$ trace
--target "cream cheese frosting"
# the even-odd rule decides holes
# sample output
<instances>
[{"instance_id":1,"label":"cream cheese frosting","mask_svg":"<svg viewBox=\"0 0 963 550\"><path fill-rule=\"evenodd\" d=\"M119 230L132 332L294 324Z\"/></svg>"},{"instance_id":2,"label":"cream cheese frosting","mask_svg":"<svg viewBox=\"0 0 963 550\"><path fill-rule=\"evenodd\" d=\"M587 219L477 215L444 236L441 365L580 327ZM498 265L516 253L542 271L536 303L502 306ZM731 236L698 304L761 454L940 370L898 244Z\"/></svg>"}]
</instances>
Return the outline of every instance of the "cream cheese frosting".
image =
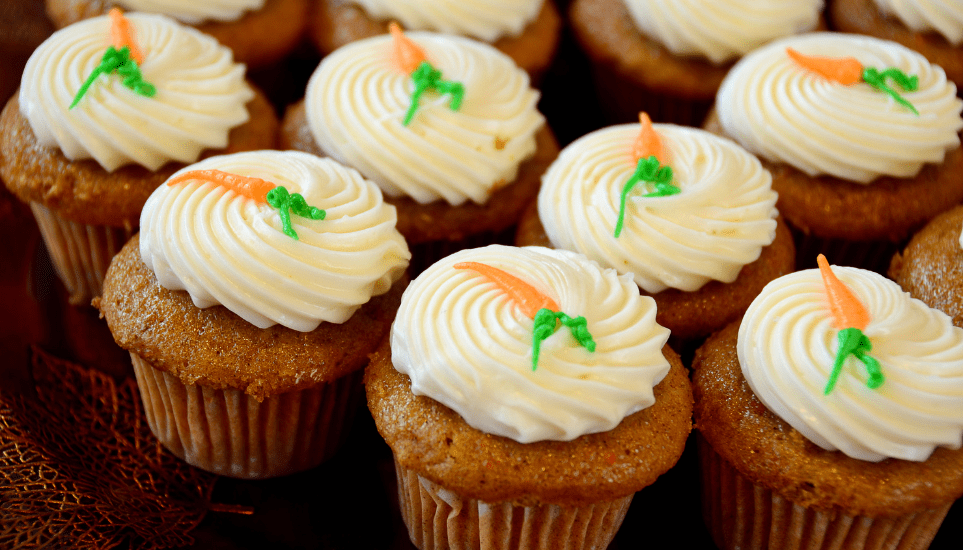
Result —
<instances>
[{"instance_id":1,"label":"cream cheese frosting","mask_svg":"<svg viewBox=\"0 0 963 550\"><path fill-rule=\"evenodd\" d=\"M941 163L946 153L960 145L958 133L963 126L963 102L957 97L955 85L947 80L943 69L931 64L922 55L896 43L866 36L831 33L814 33L783 39L769 44L743 57L726 76L716 98L718 117L724 131L751 152L771 161L788 164L811 176L828 175L865 185L882 176L906 178L915 176L926 163ZM886 94L863 82L848 86L831 81L800 66L786 54L787 46L808 56L854 57L864 66L883 70L892 66L919 78L917 91L904 91L896 86L900 94L916 108L918 115Z\"/></svg>"},{"instance_id":2,"label":"cream cheese frosting","mask_svg":"<svg viewBox=\"0 0 963 550\"><path fill-rule=\"evenodd\" d=\"M682 189L679 194L662 197L643 197L648 190L639 184L628 197L622 232L616 238L613 232L619 216L622 190L637 167L631 150L640 130L640 124L624 124L595 130L567 146L544 175L538 198L539 217L553 246L579 252L603 265L631 275L639 287L652 294L671 287L686 291L696 290L710 280L733 282L745 264L754 262L775 237L777 195L771 188L772 178L757 159L733 142L698 129L666 124L653 124L669 158L664 163L673 169L673 184Z\"/></svg>"},{"instance_id":3,"label":"cream cheese frosting","mask_svg":"<svg viewBox=\"0 0 963 550\"><path fill-rule=\"evenodd\" d=\"M380 190L357 172L334 161L295 151L256 151L211 157L175 173L168 182L189 171L213 169L262 179L302 195L308 204L326 211L324 219L314 220L290 214L297 240L283 233L279 210L220 185L197 179L159 187L148 199L140 219L140 254L164 288L189 291L194 304L201 308L220 304L261 329L277 324L302 332L314 330L321 322L342 323L373 296L385 293L404 272L411 257L404 239L396 229L396 208L384 202Z\"/></svg>"},{"instance_id":4,"label":"cream cheese frosting","mask_svg":"<svg viewBox=\"0 0 963 550\"><path fill-rule=\"evenodd\" d=\"M774 39L816 29L824 4L823 0L772 1L768 0L677 0L670 2L655 0L623 0L637 28L676 55L703 57L718 65L738 57Z\"/></svg>"},{"instance_id":5,"label":"cream cheese frosting","mask_svg":"<svg viewBox=\"0 0 963 550\"><path fill-rule=\"evenodd\" d=\"M396 20L408 29L428 30L449 34L467 35L491 43L503 36L517 36L538 14L545 0L422 0L415 2L400 0L353 0L359 5L372 17L385 20Z\"/></svg>"},{"instance_id":6,"label":"cream cheese frosting","mask_svg":"<svg viewBox=\"0 0 963 550\"><path fill-rule=\"evenodd\" d=\"M244 79L244 66L233 62L232 52L209 36L162 15L131 13L126 16L133 30L135 42L145 55L139 67L143 78L157 89L153 98L139 95L124 85L119 74L99 75L74 108L69 108L82 86L100 62L110 43L110 18L102 16L84 20L57 31L37 48L26 64L19 94L20 108L41 145L59 148L69 160L93 158L108 172L133 162L154 171L168 161L194 162L205 149L224 148L228 142L229 130L249 120L246 104L255 95Z\"/></svg>"},{"instance_id":7,"label":"cream cheese frosting","mask_svg":"<svg viewBox=\"0 0 963 550\"><path fill-rule=\"evenodd\" d=\"M863 333L873 345L868 354L879 362L885 381L876 389L867 388L867 369L853 356L847 357L835 386L827 395L824 390L833 367L838 346L837 333L818 268L785 275L767 285L746 312L738 334L738 355L744 376L760 401L815 444L827 450L839 450L851 457L876 462L888 457L918 461L926 460L936 446L959 449L963 440L963 330L953 326L950 317L903 292L897 284L876 273L855 268L834 266L833 271L869 311L870 320Z\"/></svg>"},{"instance_id":8,"label":"cream cheese frosting","mask_svg":"<svg viewBox=\"0 0 963 550\"><path fill-rule=\"evenodd\" d=\"M491 246L460 251L433 264L408 285L391 332L392 362L397 370L410 376L412 393L431 397L456 411L472 427L524 443L542 440L571 440L583 434L606 431L618 425L624 417L654 404L653 387L667 375L669 364L661 352L670 332L655 322L656 307L653 299L641 295L633 281L574 252L535 247ZM584 316L596 346L593 352L579 345L566 327L562 327L542 342L536 369L532 368L533 322L506 292L477 270L454 268L459 262L479 262L515 275L555 301L563 312L573 317Z\"/></svg>"},{"instance_id":9,"label":"cream cheese frosting","mask_svg":"<svg viewBox=\"0 0 963 550\"><path fill-rule=\"evenodd\" d=\"M260 10L263 6L266 0L113 0L117 4L126 10L165 14L188 24L194 25L206 21L230 22L239 19L248 11Z\"/></svg>"},{"instance_id":10,"label":"cream cheese frosting","mask_svg":"<svg viewBox=\"0 0 963 550\"><path fill-rule=\"evenodd\" d=\"M873 0L878 8L885 14L896 18L908 28L917 32L936 32L943 36L951 45L959 46L963 43L963 4L957 0Z\"/></svg>"},{"instance_id":11,"label":"cream cheese frosting","mask_svg":"<svg viewBox=\"0 0 963 550\"><path fill-rule=\"evenodd\" d=\"M529 86L529 76L507 56L490 46L467 38L414 31L406 35L424 51L429 62L442 73L443 80L462 82L465 91L459 110L449 108L450 96L427 91L421 98L417 112L407 126L403 124L414 87L412 79L392 61L392 38L386 35L353 42L326 56L310 79L306 90L305 105L310 131L323 152L357 170L379 185L388 197L408 196L422 204L442 199L455 206L469 200L483 205L494 191L514 181L520 164L536 151L535 133L544 125L544 118L536 108L540 94Z\"/></svg>"}]
</instances>

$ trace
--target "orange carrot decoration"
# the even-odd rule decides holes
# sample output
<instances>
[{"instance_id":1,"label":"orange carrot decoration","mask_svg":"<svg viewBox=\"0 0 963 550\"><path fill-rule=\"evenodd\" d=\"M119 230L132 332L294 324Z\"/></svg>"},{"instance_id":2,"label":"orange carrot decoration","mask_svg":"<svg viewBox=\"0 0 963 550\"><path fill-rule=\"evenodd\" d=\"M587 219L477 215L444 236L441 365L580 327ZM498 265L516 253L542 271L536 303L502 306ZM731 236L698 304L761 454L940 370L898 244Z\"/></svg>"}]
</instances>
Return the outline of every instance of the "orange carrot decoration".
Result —
<instances>
[{"instance_id":1,"label":"orange carrot decoration","mask_svg":"<svg viewBox=\"0 0 963 550\"><path fill-rule=\"evenodd\" d=\"M523 280L498 268L477 262L461 262L454 265L454 269L471 269L484 275L493 281L497 286L508 294L519 306L524 314L533 320L539 310L545 308L556 311L560 309L556 302Z\"/></svg>"},{"instance_id":2,"label":"orange carrot decoration","mask_svg":"<svg viewBox=\"0 0 963 550\"><path fill-rule=\"evenodd\" d=\"M406 74L410 74L416 70L420 64L426 60L426 56L423 51L412 41L406 36L397 22L392 21L388 27L393 39L393 62Z\"/></svg>"},{"instance_id":3,"label":"orange carrot decoration","mask_svg":"<svg viewBox=\"0 0 963 550\"><path fill-rule=\"evenodd\" d=\"M828 395L834 388L840 374L845 358L852 355L864 364L869 374L867 386L873 389L878 388L884 381L879 362L867 354L872 350L871 341L861 332L870 322L869 312L850 289L835 276L824 255L818 254L817 261L822 277L826 294L836 326L840 331L836 334L839 344L833 369L823 393Z\"/></svg>"},{"instance_id":4,"label":"orange carrot decoration","mask_svg":"<svg viewBox=\"0 0 963 550\"><path fill-rule=\"evenodd\" d=\"M829 80L848 86L863 82L880 91L890 96L897 102L911 110L914 114L919 115L917 109L888 84L885 80L890 79L906 91L914 91L918 89L918 79L917 75L909 76L896 68L889 68L881 71L873 67L865 67L856 59L852 57L840 58L832 58L820 56L810 56L802 54L787 46L786 51L788 56L802 67L818 74Z\"/></svg>"},{"instance_id":5,"label":"orange carrot decoration","mask_svg":"<svg viewBox=\"0 0 963 550\"><path fill-rule=\"evenodd\" d=\"M283 233L296 240L300 239L292 226L290 217L291 213L314 220L323 220L327 214L324 210L308 205L302 195L298 193L289 194L285 187L276 185L260 178L234 174L215 169L189 171L168 180L167 184L171 186L192 180L199 180L225 187L244 197L267 204L278 209L281 219Z\"/></svg>"},{"instance_id":6,"label":"orange carrot decoration","mask_svg":"<svg viewBox=\"0 0 963 550\"><path fill-rule=\"evenodd\" d=\"M788 46L785 51L795 62L803 67L820 75L827 79L849 86L862 81L863 65L854 57L834 58L819 56L808 56L800 53Z\"/></svg>"},{"instance_id":7,"label":"orange carrot decoration","mask_svg":"<svg viewBox=\"0 0 963 550\"><path fill-rule=\"evenodd\" d=\"M123 15L123 11L117 7L113 7L109 12L109 16L111 20L111 25L110 34L113 47L118 50L125 46L129 48L131 58L139 64L143 64L143 54L135 42L132 29L129 20Z\"/></svg>"},{"instance_id":8,"label":"orange carrot decoration","mask_svg":"<svg viewBox=\"0 0 963 550\"><path fill-rule=\"evenodd\" d=\"M641 128L633 147L633 158L637 161L640 159L645 159L651 156L655 156L660 163L664 162L664 149L660 138L653 128L651 119L648 114L644 112L639 112L639 119Z\"/></svg>"},{"instance_id":9,"label":"orange carrot decoration","mask_svg":"<svg viewBox=\"0 0 963 550\"><path fill-rule=\"evenodd\" d=\"M835 322L836 328L841 329L853 327L863 330L868 324L870 320L869 312L850 289L836 277L824 255L820 253L817 257L817 263L821 273L826 293Z\"/></svg>"},{"instance_id":10,"label":"orange carrot decoration","mask_svg":"<svg viewBox=\"0 0 963 550\"><path fill-rule=\"evenodd\" d=\"M472 269L486 276L511 297L522 310L524 314L533 320L533 340L532 371L536 370L541 342L556 332L558 322L570 329L578 344L584 347L590 352L594 352L596 344L587 328L587 321L584 316L571 317L560 311L556 302L521 279L502 270L479 262L460 262L452 266L457 269Z\"/></svg>"},{"instance_id":11,"label":"orange carrot decoration","mask_svg":"<svg viewBox=\"0 0 963 550\"><path fill-rule=\"evenodd\" d=\"M258 202L267 203L266 194L277 186L274 184L260 178L238 175L214 169L206 170L192 170L168 180L167 184L173 186L189 180L200 180L226 187L245 197L252 199Z\"/></svg>"}]
</instances>

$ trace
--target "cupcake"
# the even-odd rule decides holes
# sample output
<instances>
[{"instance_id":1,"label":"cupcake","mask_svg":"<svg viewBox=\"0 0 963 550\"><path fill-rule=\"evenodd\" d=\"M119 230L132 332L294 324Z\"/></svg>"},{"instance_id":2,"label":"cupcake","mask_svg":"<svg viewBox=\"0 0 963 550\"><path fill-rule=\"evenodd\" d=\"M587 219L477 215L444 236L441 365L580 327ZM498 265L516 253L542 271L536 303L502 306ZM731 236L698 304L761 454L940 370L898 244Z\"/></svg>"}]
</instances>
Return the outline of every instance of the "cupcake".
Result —
<instances>
[{"instance_id":1,"label":"cupcake","mask_svg":"<svg viewBox=\"0 0 963 550\"><path fill-rule=\"evenodd\" d=\"M535 208L530 208L519 224L516 245L544 245L578 252L633 279L645 295L652 296L658 305L657 321L672 331L674 348L682 350L682 341L697 341L739 317L766 283L793 270L795 254L791 234L776 211L777 194L771 189L771 177L756 158L731 141L703 130L669 124L652 124L643 112L640 123L611 126L589 133L565 147L545 174Z\"/></svg>"},{"instance_id":2,"label":"cupcake","mask_svg":"<svg viewBox=\"0 0 963 550\"><path fill-rule=\"evenodd\" d=\"M182 0L45 0L48 15L59 29L81 20L106 14L113 6L127 10L167 15L186 25L190 25L215 38L234 52L235 60L252 68L266 67L282 59L298 45L307 27L309 0L208 0L191 2Z\"/></svg>"},{"instance_id":3,"label":"cupcake","mask_svg":"<svg viewBox=\"0 0 963 550\"><path fill-rule=\"evenodd\" d=\"M957 206L933 219L922 229L914 235L904 250L894 256L887 275L912 296L950 316L957 327L963 327L963 206Z\"/></svg>"},{"instance_id":4,"label":"cupcake","mask_svg":"<svg viewBox=\"0 0 963 550\"><path fill-rule=\"evenodd\" d=\"M561 32L561 18L552 0L504 0L468 3L456 0L424 0L417 2L398 0L318 0L311 15L309 36L323 56L350 42L387 33L388 22L397 20L406 30L431 31L474 38L492 45L509 56L537 82L549 67L558 46Z\"/></svg>"},{"instance_id":5,"label":"cupcake","mask_svg":"<svg viewBox=\"0 0 963 550\"><path fill-rule=\"evenodd\" d=\"M824 2L820 0L780 2L693 0L682 2L664 2L652 0L574 0L568 13L574 34L591 63L603 108L614 122L630 122L640 110L648 112L655 121L700 126L711 105L721 81L736 59L767 42L782 37L823 27L821 16Z\"/></svg>"},{"instance_id":6,"label":"cupcake","mask_svg":"<svg viewBox=\"0 0 963 550\"><path fill-rule=\"evenodd\" d=\"M149 426L163 445L190 464L218 474L242 478L264 478L292 473L315 466L337 449L361 395L360 379L369 356L386 336L405 285L409 251L395 227L395 209L384 203L377 186L332 160L298 152L257 151L207 158L176 173L152 194L144 208L140 231L112 261L98 305L117 343L130 352Z\"/></svg>"},{"instance_id":7,"label":"cupcake","mask_svg":"<svg viewBox=\"0 0 963 550\"><path fill-rule=\"evenodd\" d=\"M897 42L921 53L932 63L943 68L949 78L959 87L963 82L963 6L957 2L942 0L921 0L905 1L883 0L833 0L830 4L830 16L834 30L845 32L865 34Z\"/></svg>"},{"instance_id":8,"label":"cupcake","mask_svg":"<svg viewBox=\"0 0 963 550\"><path fill-rule=\"evenodd\" d=\"M163 16L143 14L118 15L91 18L56 32L37 49L26 64L18 95L9 100L0 117L0 175L9 189L32 208L57 271L74 304L86 304L98 294L110 259L137 228L140 209L151 192L180 167L212 154L274 147L279 123L269 102L244 80L244 67L232 62L231 52L212 38ZM133 32L111 46L111 32L126 27Z\"/></svg>"},{"instance_id":9,"label":"cupcake","mask_svg":"<svg viewBox=\"0 0 963 550\"><path fill-rule=\"evenodd\" d=\"M963 495L963 328L953 327L948 316L905 294L895 283L874 272L850 267L831 266L821 258L821 268L795 272L770 283L751 305L744 318L712 336L698 351L693 365L695 420L699 433L704 518L719 548L801 548L811 550L835 548L927 548L953 501Z\"/></svg>"},{"instance_id":10,"label":"cupcake","mask_svg":"<svg viewBox=\"0 0 963 550\"><path fill-rule=\"evenodd\" d=\"M399 487L400 510L412 541L419 549L477 547L483 540L493 548L604 548L614 536L634 496L677 462L691 427L691 388L678 356L665 344L669 332L655 322L655 302L640 295L633 281L572 252L494 245L459 251L427 268L406 290L389 338L373 357L364 377L368 403L377 427L393 452Z\"/></svg>"},{"instance_id":11,"label":"cupcake","mask_svg":"<svg viewBox=\"0 0 963 550\"><path fill-rule=\"evenodd\" d=\"M963 126L960 114L963 104L942 69L928 62L923 56L896 43L864 36L833 33L814 33L780 40L752 52L735 65L720 88L715 111L721 131L761 158L773 176L773 187L779 194L778 210L795 230L797 241L797 267L811 267L817 253L825 253L849 265L884 272L898 245L931 218L963 200L963 154L958 133ZM831 76L839 68L843 73Z\"/></svg>"},{"instance_id":12,"label":"cupcake","mask_svg":"<svg viewBox=\"0 0 963 550\"><path fill-rule=\"evenodd\" d=\"M398 211L398 228L413 249L413 274L439 257L462 247L509 241L523 209L536 195L542 173L558 153L556 141L536 107L540 94L529 86L529 76L495 48L467 38L423 32L410 33L407 37L397 28L394 37L379 36L350 43L324 58L308 82L305 99L289 108L282 123L281 146L331 157L356 169L377 184Z\"/></svg>"}]
</instances>

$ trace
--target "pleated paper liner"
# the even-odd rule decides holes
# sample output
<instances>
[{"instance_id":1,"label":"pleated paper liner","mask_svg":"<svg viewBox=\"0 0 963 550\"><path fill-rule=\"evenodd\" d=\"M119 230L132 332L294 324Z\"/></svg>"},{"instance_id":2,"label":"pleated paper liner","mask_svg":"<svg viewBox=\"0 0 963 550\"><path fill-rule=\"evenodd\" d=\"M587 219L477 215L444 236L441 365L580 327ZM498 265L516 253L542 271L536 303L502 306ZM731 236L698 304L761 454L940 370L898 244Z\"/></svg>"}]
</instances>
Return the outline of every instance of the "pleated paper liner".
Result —
<instances>
[{"instance_id":1,"label":"pleated paper liner","mask_svg":"<svg viewBox=\"0 0 963 550\"><path fill-rule=\"evenodd\" d=\"M231 389L218 390L200 385L185 385L175 376L154 368L138 355L130 354L148 422L153 433L167 449L193 466L218 474L237 478L260 479L290 474L314 467L332 455L344 442L361 399L361 369L328 383L272 396L260 402L242 391Z\"/></svg>"},{"instance_id":2,"label":"pleated paper liner","mask_svg":"<svg viewBox=\"0 0 963 550\"><path fill-rule=\"evenodd\" d=\"M870 517L818 510L798 505L759 485L754 485L712 449L702 436L698 435L698 448L701 467L702 503L704 520L717 546L723 550L753 550L757 549L778 550L923 550L929 546L951 506L952 502L911 514L895 517Z\"/></svg>"},{"instance_id":3,"label":"pleated paper liner","mask_svg":"<svg viewBox=\"0 0 963 550\"><path fill-rule=\"evenodd\" d=\"M89 305L92 298L101 295L104 276L112 258L132 236L135 230L127 228L77 223L66 219L39 203L33 202L30 205L48 250L53 265L58 276L68 291L68 300L73 305Z\"/></svg>"},{"instance_id":4,"label":"pleated paper liner","mask_svg":"<svg viewBox=\"0 0 963 550\"><path fill-rule=\"evenodd\" d=\"M612 541L628 510L634 494L617 499L578 507L567 507L556 505L520 506L507 502L490 503L463 497L421 476L417 472L405 468L395 461L401 514L413 544L421 550L463 549L508 550L574 550L604 548Z\"/></svg>"}]
</instances>

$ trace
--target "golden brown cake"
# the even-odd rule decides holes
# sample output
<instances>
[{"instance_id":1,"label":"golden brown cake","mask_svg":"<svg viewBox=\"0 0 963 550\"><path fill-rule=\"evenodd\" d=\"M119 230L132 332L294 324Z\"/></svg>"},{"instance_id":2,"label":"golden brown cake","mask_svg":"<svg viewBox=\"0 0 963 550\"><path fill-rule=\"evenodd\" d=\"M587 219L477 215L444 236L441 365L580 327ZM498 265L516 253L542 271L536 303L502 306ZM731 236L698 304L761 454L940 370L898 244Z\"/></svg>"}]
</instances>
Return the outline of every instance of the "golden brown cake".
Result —
<instances>
[{"instance_id":1,"label":"golden brown cake","mask_svg":"<svg viewBox=\"0 0 963 550\"><path fill-rule=\"evenodd\" d=\"M654 304L627 281L571 252L494 245L455 253L428 268L407 289L389 340L374 355L364 377L368 401L376 426L394 453L403 518L413 543L419 548L454 547L480 540L492 541L493 548L602 548L612 539L635 493L654 482L678 460L690 429L691 389L677 354L664 344L669 332L654 323ZM532 355L532 319L499 281L497 272L520 278L550 298L561 313L579 314L594 345L570 337L567 322L539 344L537 357Z\"/></svg>"},{"instance_id":2,"label":"golden brown cake","mask_svg":"<svg viewBox=\"0 0 963 550\"><path fill-rule=\"evenodd\" d=\"M645 295L652 296L658 305L657 321L672 331L674 348L682 350L684 341L697 341L741 316L754 297L770 281L793 270L795 254L792 236L774 207L777 199L770 186L770 175L753 156L730 141L695 128L647 123L606 127L586 135L567 146L545 174L537 203L531 204L520 222L515 241L517 246L538 245L573 250L633 278ZM651 129L660 140L662 167L671 171L671 185L677 193L658 197L656 182L640 180L631 188L629 182L642 173L645 154L634 153L632 145Z\"/></svg>"},{"instance_id":3,"label":"golden brown cake","mask_svg":"<svg viewBox=\"0 0 963 550\"><path fill-rule=\"evenodd\" d=\"M719 548L802 548L812 550L832 548L926 548L951 505L963 492L963 452L960 448L960 395L942 390L931 392L915 378L922 372L940 372L947 382L961 377L960 345L963 332L918 301L912 302L896 285L874 272L834 266L832 271L870 315L859 333L872 344L862 352L878 362L879 385L858 357L845 355L837 374L833 374L839 327L839 318L833 314L819 270L804 270L774 281L751 306L744 319L711 336L697 352L693 364L693 383L702 472L704 518ZM940 411L930 416L917 414L921 410ZM946 398L946 406L930 406Z\"/></svg>"},{"instance_id":4,"label":"golden brown cake","mask_svg":"<svg viewBox=\"0 0 963 550\"><path fill-rule=\"evenodd\" d=\"M569 19L574 35L590 60L602 108L613 123L633 121L639 111L647 111L654 121L699 126L710 107L720 84L736 58L767 41L787 35L825 27L821 17L822 1L795 2L791 11L785 4L764 6L759 3L737 1L669 3L641 0L573 0L569 9ZM639 25L650 21L655 28L647 29Z\"/></svg>"},{"instance_id":5,"label":"golden brown cake","mask_svg":"<svg viewBox=\"0 0 963 550\"><path fill-rule=\"evenodd\" d=\"M551 63L559 43L562 24L561 17L552 0L543 0L532 19L524 25L516 35L497 33L481 21L458 21L458 16L447 9L444 3L437 0L422 2L420 7L431 13L415 15L424 18L426 26L412 26L405 24L404 19L387 15L383 17L372 16L355 0L318 0L313 9L308 35L320 52L325 55L350 42L386 33L389 21L398 19L407 30L430 30L471 36L486 41L512 58L518 66L527 71L535 82L539 81ZM512 5L509 1L502 6L480 6L479 11L503 8L505 12L513 13ZM469 30L476 24L484 29L485 37L474 36ZM539 0L525 0L516 3L519 10ZM397 1L399 9L411 11L412 7ZM458 13L463 16L467 10L462 2L458 7ZM393 2L382 2L389 10ZM467 30L461 32L454 31L459 26ZM443 24L452 28L435 28ZM435 26L429 25L429 21L436 22ZM486 16L492 18L490 11Z\"/></svg>"},{"instance_id":6,"label":"golden brown cake","mask_svg":"<svg viewBox=\"0 0 963 550\"><path fill-rule=\"evenodd\" d=\"M259 151L214 157L187 167L154 193L145 206L142 229L113 260L105 281L103 297L96 301L117 343L130 352L152 431L168 449L197 467L233 477L258 478L282 475L312 467L331 455L342 439L358 400L362 370L391 325L406 281L408 250L393 224L393 208L383 203L372 183L332 161L296 152ZM287 202L274 207L276 197L297 197L328 215L307 218ZM266 198L253 196L235 182L254 177L273 186ZM215 196L222 206L203 213L204 223L183 224L212 202ZM234 232L222 234L228 224Z\"/></svg>"},{"instance_id":7,"label":"golden brown cake","mask_svg":"<svg viewBox=\"0 0 963 550\"><path fill-rule=\"evenodd\" d=\"M886 14L874 0L834 0L828 4L833 29L842 32L865 34L897 42L921 53L932 63L941 67L946 71L947 77L959 87L963 84L963 47L959 42L959 36L963 36L963 30L960 26L960 13L951 13L961 8L951 2L938 1L933 7L938 8L933 11L923 8L924 12L929 11L928 16L935 16L933 20L928 20L926 15L921 15L915 3L908 3L903 7L926 27L914 30L901 20L899 13ZM934 28L934 23L952 30L956 45Z\"/></svg>"},{"instance_id":8,"label":"golden brown cake","mask_svg":"<svg viewBox=\"0 0 963 550\"><path fill-rule=\"evenodd\" d=\"M279 122L267 98L244 80L243 67L229 62L231 53L207 36L162 17L132 14L129 19L144 36L138 45L146 54L142 64L134 66L145 83L156 90L149 98L127 88L116 74L92 76L85 60L104 60L106 47L93 39L78 47L78 37L104 35L106 45L111 23L108 17L89 19L58 31L35 52L26 68L19 94L9 100L0 117L0 174L8 188L33 209L56 268L75 305L88 304L99 292L109 261L137 228L141 207L151 192L175 171L203 156L275 147ZM68 55L73 63L47 63ZM76 88L59 84L76 82ZM197 105L204 105L204 112L197 112Z\"/></svg>"},{"instance_id":9,"label":"golden brown cake","mask_svg":"<svg viewBox=\"0 0 963 550\"><path fill-rule=\"evenodd\" d=\"M197 2L184 13L176 11L183 8L172 3L165 12L163 2L143 4L157 8L143 10L171 16L215 38L233 51L235 60L254 68L266 67L282 59L296 47L302 38L308 24L309 0L265 0L261 9L247 11L240 8L237 18L220 21L215 18L217 7L212 6L210 15L204 13L203 2ZM46 0L47 13L56 26L61 28L84 19L107 14L110 9L116 6L133 11L138 9L138 3L127 3L123 0Z\"/></svg>"},{"instance_id":10,"label":"golden brown cake","mask_svg":"<svg viewBox=\"0 0 963 550\"><path fill-rule=\"evenodd\" d=\"M926 221L963 200L963 178L958 177L963 161L958 132L963 126L960 111L963 106L952 83L946 81L942 70L915 52L895 43L864 36L835 33L816 33L779 40L744 57L728 75L717 96L717 106L705 127L732 138L760 158L773 176L773 187L779 194L778 209L795 232L798 267L812 267L817 253L824 253L844 264L884 272L896 248ZM863 80L847 85L828 78L789 57L787 47L808 59L825 59L832 63L851 56L867 71L893 70L918 79L916 91L905 90L893 79L880 90ZM777 81L792 82L793 91L775 90ZM814 113L823 113L813 125Z\"/></svg>"},{"instance_id":11,"label":"golden brown cake","mask_svg":"<svg viewBox=\"0 0 963 550\"><path fill-rule=\"evenodd\" d=\"M915 234L903 251L894 255L887 275L912 296L952 317L954 326L963 327L963 247L960 240L963 229L963 206L958 206L932 219L925 227Z\"/></svg>"}]
</instances>

